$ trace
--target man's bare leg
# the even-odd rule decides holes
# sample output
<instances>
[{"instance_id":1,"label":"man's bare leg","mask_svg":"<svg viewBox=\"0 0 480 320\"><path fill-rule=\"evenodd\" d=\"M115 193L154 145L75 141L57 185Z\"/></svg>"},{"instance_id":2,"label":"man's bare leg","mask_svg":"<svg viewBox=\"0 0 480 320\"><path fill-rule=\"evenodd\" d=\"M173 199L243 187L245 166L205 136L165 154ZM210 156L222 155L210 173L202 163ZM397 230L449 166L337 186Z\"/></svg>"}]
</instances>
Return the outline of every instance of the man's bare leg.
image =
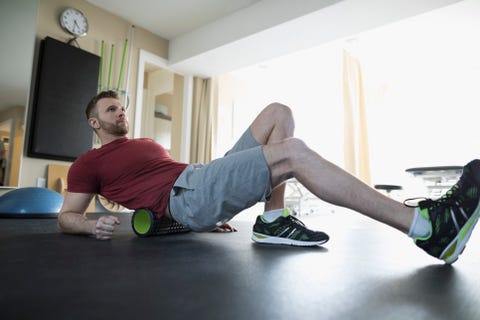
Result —
<instances>
[{"instance_id":1,"label":"man's bare leg","mask_svg":"<svg viewBox=\"0 0 480 320\"><path fill-rule=\"evenodd\" d=\"M324 159L300 140L292 137L293 133L285 135L279 134L294 123L287 106L276 107L276 112L282 114L275 117L261 117L252 127L255 139L263 144L263 152L270 170L272 187L283 185L285 180L294 177L319 198L336 205L349 208L404 232L414 239L416 245L432 256L442 260L449 264L455 262L463 251L480 216L480 160L473 160L466 165L458 182L440 199L436 201L430 200L422 201L416 209L410 208L380 193L332 163ZM312 232L295 222L291 224L284 218L282 230L294 230L286 236L273 225L270 230L267 224L257 221L253 229L252 240L263 243L299 245L324 244L329 237L321 232ZM290 237L298 228L305 229L303 235L311 234L306 241L294 236Z\"/></svg>"},{"instance_id":2,"label":"man's bare leg","mask_svg":"<svg viewBox=\"0 0 480 320\"><path fill-rule=\"evenodd\" d=\"M414 210L378 192L358 179L337 166L319 156L316 152L307 147L302 140L291 138L274 144L264 146L264 154L271 171L272 185L276 185L291 177L295 177L298 181L319 198L330 203L352 209L374 219L391 226L407 234L412 223Z\"/></svg>"},{"instance_id":3,"label":"man's bare leg","mask_svg":"<svg viewBox=\"0 0 480 320\"><path fill-rule=\"evenodd\" d=\"M263 145L280 142L287 138L293 137L294 129L294 120L290 109L282 104L276 103L272 103L265 108L256 118L251 125L250 128L252 135L257 142ZM265 203L265 211L284 208L284 196L286 187L285 183L281 183L272 190L271 199Z\"/></svg>"},{"instance_id":4,"label":"man's bare leg","mask_svg":"<svg viewBox=\"0 0 480 320\"><path fill-rule=\"evenodd\" d=\"M294 177L315 195L321 199L330 203L352 209L398 229L404 232L408 232L413 218L413 210L394 200L378 192L337 166L324 159L308 147L300 140L293 138L294 128L294 121L291 111L287 106L277 103L273 103L266 107L255 119L250 127L251 132L255 140L264 146L264 153L270 168L273 189L271 201L265 204L265 211L284 207L285 180Z\"/></svg>"}]
</instances>

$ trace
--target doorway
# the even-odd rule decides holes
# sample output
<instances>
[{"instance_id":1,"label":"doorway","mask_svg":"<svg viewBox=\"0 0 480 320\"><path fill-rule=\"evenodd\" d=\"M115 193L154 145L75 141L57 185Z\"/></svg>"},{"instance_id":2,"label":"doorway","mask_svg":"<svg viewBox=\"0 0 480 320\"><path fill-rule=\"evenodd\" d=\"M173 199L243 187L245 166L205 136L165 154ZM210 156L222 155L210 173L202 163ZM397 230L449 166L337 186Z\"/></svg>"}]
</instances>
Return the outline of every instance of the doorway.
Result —
<instances>
[{"instance_id":1,"label":"doorway","mask_svg":"<svg viewBox=\"0 0 480 320\"><path fill-rule=\"evenodd\" d=\"M166 60L143 50L140 51L137 85L137 96L135 113L134 132L134 138L151 138L168 150L172 158L178 161L186 162L188 158L187 150L190 142L185 137L189 137L190 129L190 123L191 97L190 88L191 78L178 73L168 68Z\"/></svg>"}]
</instances>

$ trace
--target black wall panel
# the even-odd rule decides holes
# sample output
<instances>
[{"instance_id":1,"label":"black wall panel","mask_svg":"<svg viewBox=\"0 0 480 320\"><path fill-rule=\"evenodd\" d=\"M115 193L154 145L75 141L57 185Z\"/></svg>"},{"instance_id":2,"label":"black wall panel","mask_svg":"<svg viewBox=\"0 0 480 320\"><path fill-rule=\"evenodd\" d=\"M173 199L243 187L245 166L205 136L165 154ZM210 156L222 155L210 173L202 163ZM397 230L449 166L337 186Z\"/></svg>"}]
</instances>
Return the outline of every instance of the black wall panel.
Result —
<instances>
[{"instance_id":1,"label":"black wall panel","mask_svg":"<svg viewBox=\"0 0 480 320\"><path fill-rule=\"evenodd\" d=\"M92 130L87 123L84 111L88 102L97 92L100 62L100 57L60 41L48 37L42 40L40 51L37 73L37 80L32 107L30 133L27 155L31 157L71 161L75 160L78 156L90 149L92 144Z\"/></svg>"}]
</instances>

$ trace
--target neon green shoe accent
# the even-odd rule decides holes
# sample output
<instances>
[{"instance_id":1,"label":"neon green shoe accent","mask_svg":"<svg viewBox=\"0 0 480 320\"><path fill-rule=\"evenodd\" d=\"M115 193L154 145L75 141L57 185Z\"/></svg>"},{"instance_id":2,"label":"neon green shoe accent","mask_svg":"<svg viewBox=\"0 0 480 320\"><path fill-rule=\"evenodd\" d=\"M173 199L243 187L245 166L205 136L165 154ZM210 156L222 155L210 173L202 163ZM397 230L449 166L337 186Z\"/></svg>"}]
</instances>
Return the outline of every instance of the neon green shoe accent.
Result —
<instances>
[{"instance_id":1,"label":"neon green shoe accent","mask_svg":"<svg viewBox=\"0 0 480 320\"><path fill-rule=\"evenodd\" d=\"M444 260L448 260L448 258L452 256L454 254L457 247L457 241L455 241L447 251L440 257L439 258Z\"/></svg>"},{"instance_id":2,"label":"neon green shoe accent","mask_svg":"<svg viewBox=\"0 0 480 320\"><path fill-rule=\"evenodd\" d=\"M424 241L428 239L432 236L433 228L430 218L428 214L428 209L424 208L425 209L420 209L420 208L418 209L421 215L430 222L430 230L428 234L426 236L422 237L417 237L413 239L415 244L418 240L423 241Z\"/></svg>"},{"instance_id":3,"label":"neon green shoe accent","mask_svg":"<svg viewBox=\"0 0 480 320\"><path fill-rule=\"evenodd\" d=\"M420 214L425 218L425 219L430 220L428 213L428 209L426 208L422 209L419 209Z\"/></svg>"},{"instance_id":4,"label":"neon green shoe accent","mask_svg":"<svg viewBox=\"0 0 480 320\"><path fill-rule=\"evenodd\" d=\"M264 239L268 238L268 236L262 235L257 233L253 233L253 236L256 238L260 239Z\"/></svg>"},{"instance_id":5,"label":"neon green shoe accent","mask_svg":"<svg viewBox=\"0 0 480 320\"><path fill-rule=\"evenodd\" d=\"M290 215L290 210L288 208L284 208L283 211L282 216L286 218L287 217ZM262 221L262 222L267 223L272 223L264 219L263 214L260 217Z\"/></svg>"},{"instance_id":6,"label":"neon green shoe accent","mask_svg":"<svg viewBox=\"0 0 480 320\"><path fill-rule=\"evenodd\" d=\"M472 225L476 220L472 219L470 219L462 229L460 233L459 238L461 240L466 236L470 229L471 229ZM478 217L478 212L477 215Z\"/></svg>"}]
</instances>

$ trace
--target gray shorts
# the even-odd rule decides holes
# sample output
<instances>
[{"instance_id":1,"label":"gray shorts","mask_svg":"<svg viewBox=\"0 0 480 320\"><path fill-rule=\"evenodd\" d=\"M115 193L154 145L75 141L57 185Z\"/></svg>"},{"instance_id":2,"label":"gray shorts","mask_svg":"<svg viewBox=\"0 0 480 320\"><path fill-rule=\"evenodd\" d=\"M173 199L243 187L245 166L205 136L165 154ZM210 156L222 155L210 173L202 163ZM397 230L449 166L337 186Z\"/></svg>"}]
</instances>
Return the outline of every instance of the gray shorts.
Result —
<instances>
[{"instance_id":1,"label":"gray shorts","mask_svg":"<svg viewBox=\"0 0 480 320\"><path fill-rule=\"evenodd\" d=\"M261 201L268 201L271 193L270 173L261 146L253 138L249 129L247 130L231 150L223 157L206 164L190 164L181 174L176 181L170 195L170 211L173 219L195 231L210 231L230 220L241 211Z\"/></svg>"}]
</instances>

